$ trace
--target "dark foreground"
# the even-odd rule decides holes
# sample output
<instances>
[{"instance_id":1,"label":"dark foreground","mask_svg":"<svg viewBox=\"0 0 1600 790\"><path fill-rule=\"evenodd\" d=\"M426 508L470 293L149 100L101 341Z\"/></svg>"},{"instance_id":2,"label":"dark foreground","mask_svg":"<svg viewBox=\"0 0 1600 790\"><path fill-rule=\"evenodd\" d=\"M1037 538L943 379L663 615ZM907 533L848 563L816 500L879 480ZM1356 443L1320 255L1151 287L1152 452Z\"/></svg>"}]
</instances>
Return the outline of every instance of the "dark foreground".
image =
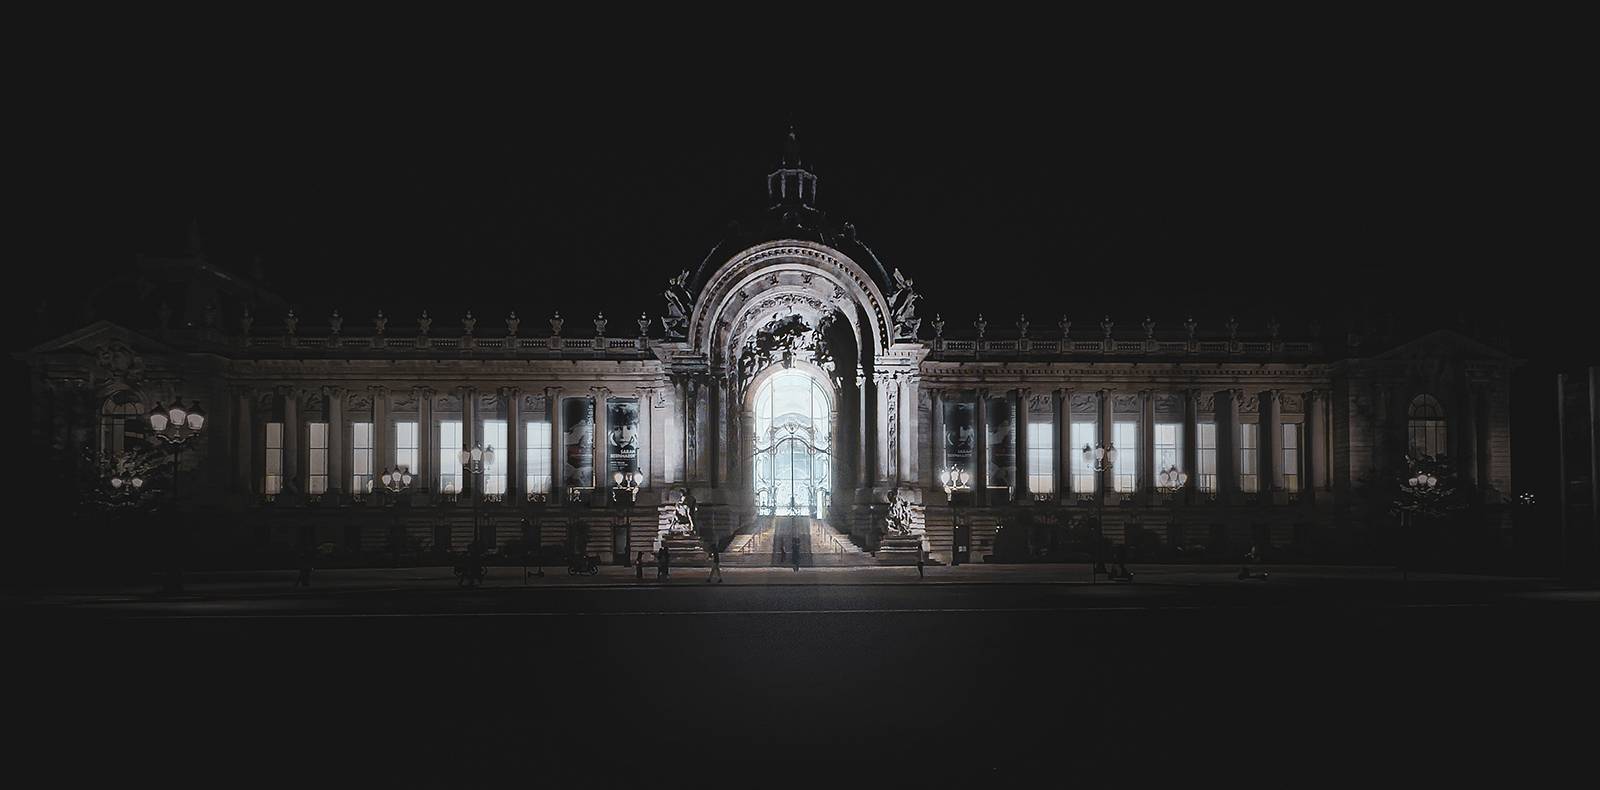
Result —
<instances>
[{"instance_id":1,"label":"dark foreground","mask_svg":"<svg viewBox=\"0 0 1600 790\"><path fill-rule=\"evenodd\" d=\"M12 721L25 724L10 744L57 779L170 777L231 787L272 773L316 782L397 774L406 785L434 776L463 785L505 775L608 783L640 774L706 785L778 782L840 763L922 785L952 776L1052 773L1058 785L1105 773L1131 786L1161 774L1286 786L1317 784L1335 774L1389 784L1421 778L1554 777L1589 758L1600 682L1600 595L1520 583L1349 581L1131 585L991 584L740 584L723 585L354 590L321 595L13 606Z\"/></svg>"}]
</instances>

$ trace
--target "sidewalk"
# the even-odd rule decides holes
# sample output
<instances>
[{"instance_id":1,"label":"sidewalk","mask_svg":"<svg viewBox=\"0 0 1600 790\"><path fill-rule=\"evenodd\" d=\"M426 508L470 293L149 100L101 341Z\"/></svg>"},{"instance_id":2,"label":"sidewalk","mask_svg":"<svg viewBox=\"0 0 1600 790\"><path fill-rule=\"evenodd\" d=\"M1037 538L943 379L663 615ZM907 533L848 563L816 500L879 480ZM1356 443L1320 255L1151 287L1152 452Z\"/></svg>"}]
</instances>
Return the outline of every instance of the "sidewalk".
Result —
<instances>
[{"instance_id":1,"label":"sidewalk","mask_svg":"<svg viewBox=\"0 0 1600 790\"><path fill-rule=\"evenodd\" d=\"M1088 564L933 566L920 579L915 566L804 567L798 571L785 567L723 568L724 586L979 585L1114 585L1102 575L1092 582ZM345 593L460 589L450 566L389 569L332 569L313 572L311 588L295 587L295 570L194 572L185 575L185 598L317 597ZM510 593L515 590L557 589L706 587L707 568L681 567L668 579L656 580L654 567L645 568L644 580L635 579L635 568L603 566L595 576L573 576L561 567L546 567L545 576L524 579L521 566L492 566L480 590ZM1268 568L1272 585L1401 584L1401 572L1395 568L1376 566L1285 566ZM66 604L159 598L160 579L153 577L148 584L95 587L65 587L8 593L9 604ZM1237 580L1238 565L1134 565L1135 585L1188 587L1264 583ZM1558 583L1556 579L1419 572L1409 573L1409 584L1455 584L1549 588Z\"/></svg>"}]
</instances>

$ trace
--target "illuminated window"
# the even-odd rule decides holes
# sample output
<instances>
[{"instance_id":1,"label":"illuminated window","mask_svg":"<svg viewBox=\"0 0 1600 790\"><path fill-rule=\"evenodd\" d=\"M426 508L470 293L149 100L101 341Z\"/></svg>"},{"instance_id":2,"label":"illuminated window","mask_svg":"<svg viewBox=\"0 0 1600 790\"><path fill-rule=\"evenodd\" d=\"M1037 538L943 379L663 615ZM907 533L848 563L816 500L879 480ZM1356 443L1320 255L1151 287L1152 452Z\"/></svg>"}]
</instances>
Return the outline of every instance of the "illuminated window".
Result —
<instances>
[{"instance_id":1,"label":"illuminated window","mask_svg":"<svg viewBox=\"0 0 1600 790\"><path fill-rule=\"evenodd\" d=\"M1185 472L1191 471L1183 469L1182 425L1174 423L1159 423L1155 425L1154 450L1155 474L1159 475L1162 471L1175 467Z\"/></svg>"},{"instance_id":2,"label":"illuminated window","mask_svg":"<svg viewBox=\"0 0 1600 790\"><path fill-rule=\"evenodd\" d=\"M419 454L419 426L417 422L404 421L395 423L395 456L394 463L397 468L402 467L414 474L418 468Z\"/></svg>"},{"instance_id":3,"label":"illuminated window","mask_svg":"<svg viewBox=\"0 0 1600 790\"><path fill-rule=\"evenodd\" d=\"M439 491L449 494L456 494L462 492L461 466L458 454L462 447L462 423L458 420L441 420L439 424Z\"/></svg>"},{"instance_id":4,"label":"illuminated window","mask_svg":"<svg viewBox=\"0 0 1600 790\"><path fill-rule=\"evenodd\" d=\"M1258 491L1258 463L1257 425L1253 423L1243 423L1239 426L1240 432L1240 446L1239 450L1240 470L1240 489L1244 492L1254 493Z\"/></svg>"},{"instance_id":5,"label":"illuminated window","mask_svg":"<svg viewBox=\"0 0 1600 790\"><path fill-rule=\"evenodd\" d=\"M1300 491L1299 482L1300 463L1299 458L1300 436L1300 423L1285 423L1281 425L1282 431L1282 441L1281 462L1283 471L1285 490L1292 492Z\"/></svg>"},{"instance_id":6,"label":"illuminated window","mask_svg":"<svg viewBox=\"0 0 1600 790\"><path fill-rule=\"evenodd\" d=\"M313 495L325 494L328 489L328 424L323 422L308 423L309 478L308 483L308 492Z\"/></svg>"},{"instance_id":7,"label":"illuminated window","mask_svg":"<svg viewBox=\"0 0 1600 790\"><path fill-rule=\"evenodd\" d=\"M484 493L488 495L502 495L506 492L508 455L507 440L507 422L503 420L485 420L482 424L483 433L482 444L485 449L495 448L494 463L484 465Z\"/></svg>"},{"instance_id":8,"label":"illuminated window","mask_svg":"<svg viewBox=\"0 0 1600 790\"><path fill-rule=\"evenodd\" d=\"M533 420L526 423L525 441L526 447L526 483L528 492L549 495L551 488L551 460L552 438L551 427L548 420Z\"/></svg>"},{"instance_id":9,"label":"illuminated window","mask_svg":"<svg viewBox=\"0 0 1600 790\"><path fill-rule=\"evenodd\" d=\"M1437 457L1446 454L1446 423L1443 411L1438 401L1433 396L1422 394L1413 399L1409 408L1408 418L1409 452L1412 457Z\"/></svg>"},{"instance_id":10,"label":"illuminated window","mask_svg":"<svg viewBox=\"0 0 1600 790\"><path fill-rule=\"evenodd\" d=\"M1083 457L1082 448L1086 446L1093 448L1096 441L1096 426L1094 422L1076 421L1071 424L1072 448L1072 462L1071 466L1073 473L1072 484L1074 493L1091 494L1097 490L1097 483L1092 460L1086 463Z\"/></svg>"},{"instance_id":11,"label":"illuminated window","mask_svg":"<svg viewBox=\"0 0 1600 790\"><path fill-rule=\"evenodd\" d=\"M374 448L373 424L369 422L355 422L351 424L352 430L351 455L352 459L351 492L358 495L369 492L373 478Z\"/></svg>"},{"instance_id":12,"label":"illuminated window","mask_svg":"<svg viewBox=\"0 0 1600 790\"><path fill-rule=\"evenodd\" d=\"M1054 427L1047 418L1036 422L1030 421L1027 432L1028 444L1028 482L1030 490L1036 494L1051 494L1054 490L1053 441Z\"/></svg>"},{"instance_id":13,"label":"illuminated window","mask_svg":"<svg viewBox=\"0 0 1600 790\"><path fill-rule=\"evenodd\" d=\"M1114 473L1115 491L1122 493L1131 493L1137 489L1138 460L1139 451L1138 436L1138 423L1133 421L1118 421L1113 424L1113 443L1117 450Z\"/></svg>"},{"instance_id":14,"label":"illuminated window","mask_svg":"<svg viewBox=\"0 0 1600 790\"><path fill-rule=\"evenodd\" d=\"M1214 422L1200 422L1198 426L1198 461L1199 467L1196 480L1199 491L1214 493L1217 489L1217 463L1216 426Z\"/></svg>"},{"instance_id":15,"label":"illuminated window","mask_svg":"<svg viewBox=\"0 0 1600 790\"><path fill-rule=\"evenodd\" d=\"M283 481L283 422L268 422L265 426L265 437L264 450L265 470L264 490L267 495L276 495L281 492Z\"/></svg>"},{"instance_id":16,"label":"illuminated window","mask_svg":"<svg viewBox=\"0 0 1600 790\"><path fill-rule=\"evenodd\" d=\"M108 453L117 453L136 447L145 440L145 431L148 424L144 409L137 396L132 391L122 390L115 393L103 403L101 414L100 449Z\"/></svg>"}]
</instances>

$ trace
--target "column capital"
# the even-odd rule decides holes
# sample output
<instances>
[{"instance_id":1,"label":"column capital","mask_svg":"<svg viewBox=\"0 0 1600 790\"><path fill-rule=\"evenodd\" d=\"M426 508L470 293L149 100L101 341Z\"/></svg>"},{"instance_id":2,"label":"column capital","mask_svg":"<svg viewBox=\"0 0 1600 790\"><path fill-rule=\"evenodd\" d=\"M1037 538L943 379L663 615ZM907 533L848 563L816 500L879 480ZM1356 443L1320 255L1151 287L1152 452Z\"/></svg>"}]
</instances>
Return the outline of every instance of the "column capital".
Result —
<instances>
[{"instance_id":1,"label":"column capital","mask_svg":"<svg viewBox=\"0 0 1600 790\"><path fill-rule=\"evenodd\" d=\"M604 398L606 394L610 392L609 388L604 386L592 386L588 388L591 394L598 400Z\"/></svg>"},{"instance_id":2,"label":"column capital","mask_svg":"<svg viewBox=\"0 0 1600 790\"><path fill-rule=\"evenodd\" d=\"M336 399L342 397L346 391L346 387L339 385L320 385L318 394L324 397Z\"/></svg>"},{"instance_id":3,"label":"column capital","mask_svg":"<svg viewBox=\"0 0 1600 790\"><path fill-rule=\"evenodd\" d=\"M562 387L558 386L548 386L544 388L545 396L549 399L555 399L559 397L562 391Z\"/></svg>"}]
</instances>

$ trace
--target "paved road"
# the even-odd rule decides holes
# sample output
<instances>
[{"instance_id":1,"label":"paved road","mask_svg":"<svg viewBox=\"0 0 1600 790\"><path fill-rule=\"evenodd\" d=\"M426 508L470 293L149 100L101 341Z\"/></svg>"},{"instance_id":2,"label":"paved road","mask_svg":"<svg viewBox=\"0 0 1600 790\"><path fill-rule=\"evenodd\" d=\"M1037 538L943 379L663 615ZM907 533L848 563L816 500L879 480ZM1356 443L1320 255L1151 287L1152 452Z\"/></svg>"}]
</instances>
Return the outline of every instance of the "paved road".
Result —
<instances>
[{"instance_id":1,"label":"paved road","mask_svg":"<svg viewBox=\"0 0 1600 790\"><path fill-rule=\"evenodd\" d=\"M1558 713L1594 716L1600 594L1536 581L1430 577L1404 585L1384 573L1284 572L1263 583L1237 582L1204 570L1150 571L1134 585L1066 583L998 570L984 583L890 583L891 576L821 575L780 583L769 571L728 571L728 584L631 585L631 577L459 591L439 577L401 585L284 592L214 591L172 601L141 595L46 597L14 610L21 658L17 691L36 755L61 755L60 770L115 769L125 775L202 766L289 770L323 761L417 776L462 765L566 771L591 780L656 769L683 779L777 777L841 762L876 771L892 768L925 779L972 772L991 777L1046 767L1068 777L1109 770L1133 781L1155 772L1220 777L1286 764L1316 774L1395 761L1415 767L1510 765L1524 782L1593 744L1592 728ZM736 769L743 762L772 769L760 775ZM100 760L72 760L88 744Z\"/></svg>"}]
</instances>

